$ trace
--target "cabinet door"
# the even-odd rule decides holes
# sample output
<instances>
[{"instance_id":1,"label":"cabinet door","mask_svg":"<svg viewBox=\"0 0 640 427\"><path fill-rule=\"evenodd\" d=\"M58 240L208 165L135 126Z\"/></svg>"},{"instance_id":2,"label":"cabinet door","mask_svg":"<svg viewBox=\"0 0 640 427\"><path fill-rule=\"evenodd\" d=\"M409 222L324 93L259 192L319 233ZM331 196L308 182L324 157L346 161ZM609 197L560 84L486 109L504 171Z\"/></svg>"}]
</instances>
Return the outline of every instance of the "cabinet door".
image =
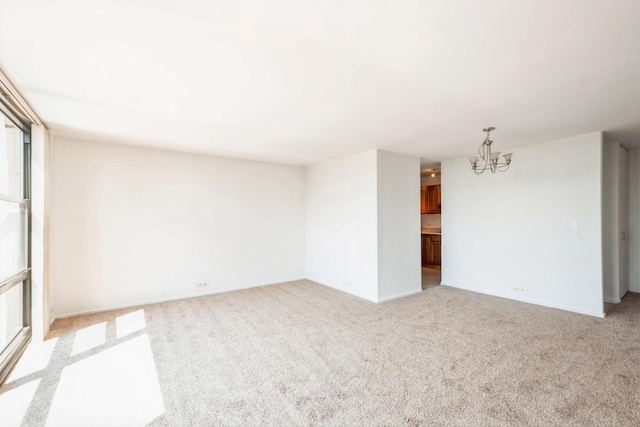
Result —
<instances>
[{"instance_id":1,"label":"cabinet door","mask_svg":"<svg viewBox=\"0 0 640 427\"><path fill-rule=\"evenodd\" d=\"M440 202L440 185L436 185L432 186L427 186L427 213L432 214L437 214L441 213Z\"/></svg>"},{"instance_id":2,"label":"cabinet door","mask_svg":"<svg viewBox=\"0 0 640 427\"><path fill-rule=\"evenodd\" d=\"M427 212L427 187L421 187L420 205L421 207L421 214L426 214Z\"/></svg>"},{"instance_id":3,"label":"cabinet door","mask_svg":"<svg viewBox=\"0 0 640 427\"><path fill-rule=\"evenodd\" d=\"M433 235L435 236L430 236L430 248L429 246L430 263L432 264L441 265L441 236L437 236Z\"/></svg>"},{"instance_id":4,"label":"cabinet door","mask_svg":"<svg viewBox=\"0 0 640 427\"><path fill-rule=\"evenodd\" d=\"M429 263L429 248L430 250L429 236L425 234L421 235L421 239L422 245L421 243L422 251L422 264L424 265Z\"/></svg>"}]
</instances>

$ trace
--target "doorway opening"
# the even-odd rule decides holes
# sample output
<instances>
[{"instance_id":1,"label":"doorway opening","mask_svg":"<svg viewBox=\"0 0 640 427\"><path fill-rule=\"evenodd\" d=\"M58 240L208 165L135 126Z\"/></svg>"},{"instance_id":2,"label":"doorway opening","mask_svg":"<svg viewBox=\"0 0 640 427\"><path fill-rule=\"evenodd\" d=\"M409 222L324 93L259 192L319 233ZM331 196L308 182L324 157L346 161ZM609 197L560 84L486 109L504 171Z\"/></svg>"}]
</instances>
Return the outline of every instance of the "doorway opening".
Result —
<instances>
[{"instance_id":1,"label":"doorway opening","mask_svg":"<svg viewBox=\"0 0 640 427\"><path fill-rule=\"evenodd\" d=\"M441 216L441 198L442 192L440 179L441 171L440 164L425 165L421 169L421 231L422 287L422 291L441 285L441 251L442 239Z\"/></svg>"}]
</instances>

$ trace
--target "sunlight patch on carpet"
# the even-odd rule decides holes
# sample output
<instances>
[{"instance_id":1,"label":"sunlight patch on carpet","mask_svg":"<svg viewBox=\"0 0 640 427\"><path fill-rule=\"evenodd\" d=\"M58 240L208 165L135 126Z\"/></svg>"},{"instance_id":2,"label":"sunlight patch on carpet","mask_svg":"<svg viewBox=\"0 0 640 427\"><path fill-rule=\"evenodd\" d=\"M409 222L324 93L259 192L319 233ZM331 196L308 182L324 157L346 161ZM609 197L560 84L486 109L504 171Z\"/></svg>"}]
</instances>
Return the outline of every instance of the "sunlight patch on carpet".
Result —
<instances>
[{"instance_id":1,"label":"sunlight patch on carpet","mask_svg":"<svg viewBox=\"0 0 640 427\"><path fill-rule=\"evenodd\" d=\"M37 379L10 390L0 395L0 427L9 426L17 426L21 425L24 417L35 394L41 380Z\"/></svg>"},{"instance_id":2,"label":"sunlight patch on carpet","mask_svg":"<svg viewBox=\"0 0 640 427\"><path fill-rule=\"evenodd\" d=\"M66 367L62 371L46 423L47 426L122 426L145 425L163 413L165 409L153 356L148 335L144 334Z\"/></svg>"},{"instance_id":3,"label":"sunlight patch on carpet","mask_svg":"<svg viewBox=\"0 0 640 427\"><path fill-rule=\"evenodd\" d=\"M118 316L116 319L116 328L117 338L121 338L137 331L142 330L146 328L146 323L145 319L144 310L141 309L124 315Z\"/></svg>"},{"instance_id":4,"label":"sunlight patch on carpet","mask_svg":"<svg viewBox=\"0 0 640 427\"><path fill-rule=\"evenodd\" d=\"M76 331L71 356L73 356L99 346L105 344L106 340L106 322L102 322L80 330Z\"/></svg>"},{"instance_id":5,"label":"sunlight patch on carpet","mask_svg":"<svg viewBox=\"0 0 640 427\"><path fill-rule=\"evenodd\" d=\"M23 354L15 367L7 379L5 384L9 384L15 381L45 369L49 364L54 350L58 341L58 338L54 338L40 343L36 342L32 342L27 348Z\"/></svg>"}]
</instances>

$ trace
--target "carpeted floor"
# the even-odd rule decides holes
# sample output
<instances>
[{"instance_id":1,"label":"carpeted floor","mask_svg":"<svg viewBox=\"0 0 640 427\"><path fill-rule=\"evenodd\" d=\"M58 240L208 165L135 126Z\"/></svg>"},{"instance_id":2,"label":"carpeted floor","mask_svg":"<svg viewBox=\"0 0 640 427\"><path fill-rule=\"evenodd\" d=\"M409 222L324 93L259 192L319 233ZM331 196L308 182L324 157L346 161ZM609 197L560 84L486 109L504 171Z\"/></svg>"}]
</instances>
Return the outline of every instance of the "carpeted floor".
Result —
<instances>
[{"instance_id":1,"label":"carpeted floor","mask_svg":"<svg viewBox=\"0 0 640 427\"><path fill-rule=\"evenodd\" d=\"M40 346L31 348L0 390L0 424L47 425L246 425L483 425L582 426L597 425L636 426L640 424L640 296L630 293L604 320L440 286L433 287L420 294L382 304L374 304L308 281L302 281L61 320L54 323L50 339Z\"/></svg>"}]
</instances>

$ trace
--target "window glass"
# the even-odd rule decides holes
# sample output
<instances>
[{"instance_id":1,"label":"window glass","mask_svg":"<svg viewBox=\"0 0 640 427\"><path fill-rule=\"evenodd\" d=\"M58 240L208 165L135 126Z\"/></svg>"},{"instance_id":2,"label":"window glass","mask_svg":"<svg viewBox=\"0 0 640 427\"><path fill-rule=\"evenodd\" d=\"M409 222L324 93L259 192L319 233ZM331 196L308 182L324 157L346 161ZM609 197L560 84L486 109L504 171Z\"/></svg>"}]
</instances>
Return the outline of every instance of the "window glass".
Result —
<instances>
[{"instance_id":1,"label":"window glass","mask_svg":"<svg viewBox=\"0 0 640 427\"><path fill-rule=\"evenodd\" d=\"M23 285L19 284L0 295L0 350L5 348L14 337L19 333L23 326Z\"/></svg>"},{"instance_id":2,"label":"window glass","mask_svg":"<svg viewBox=\"0 0 640 427\"><path fill-rule=\"evenodd\" d=\"M27 266L27 211L24 205L17 203L0 200L0 282L23 271Z\"/></svg>"},{"instance_id":3,"label":"window glass","mask_svg":"<svg viewBox=\"0 0 640 427\"><path fill-rule=\"evenodd\" d=\"M22 157L23 155L23 140L22 131L17 127L8 119L4 115L0 114L0 195L9 196L18 199L23 198L23 177L22 173L23 165Z\"/></svg>"}]
</instances>

